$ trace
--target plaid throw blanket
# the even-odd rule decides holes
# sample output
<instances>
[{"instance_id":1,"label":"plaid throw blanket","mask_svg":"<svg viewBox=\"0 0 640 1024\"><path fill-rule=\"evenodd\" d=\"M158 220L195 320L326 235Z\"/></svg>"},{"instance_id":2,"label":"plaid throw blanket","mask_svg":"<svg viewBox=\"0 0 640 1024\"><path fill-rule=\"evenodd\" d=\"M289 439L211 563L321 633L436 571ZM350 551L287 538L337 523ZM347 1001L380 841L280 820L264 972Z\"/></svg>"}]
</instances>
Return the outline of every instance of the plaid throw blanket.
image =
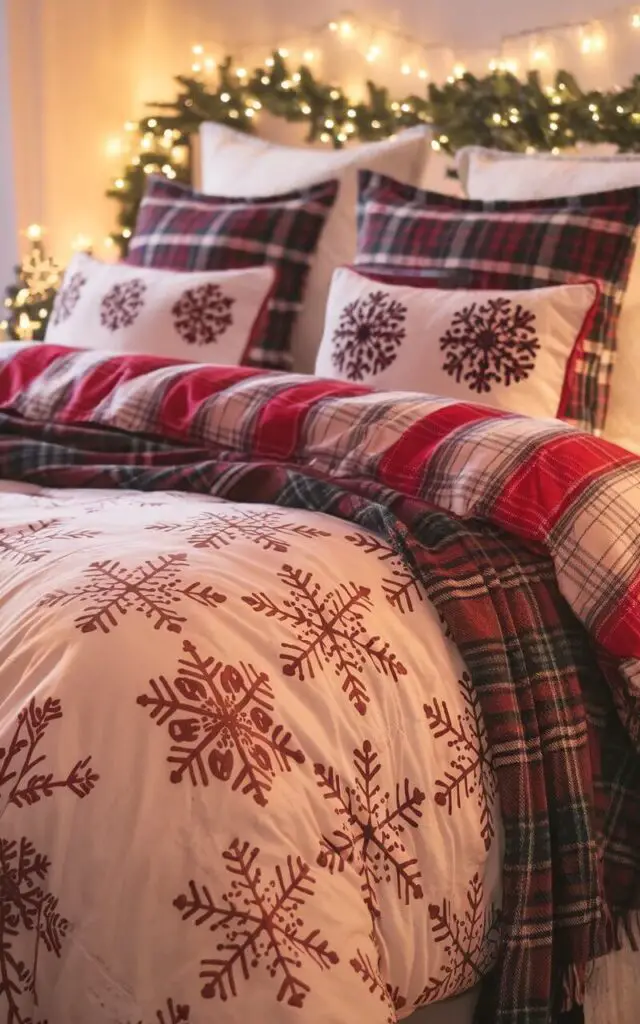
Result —
<instances>
[{"instance_id":1,"label":"plaid throw blanket","mask_svg":"<svg viewBox=\"0 0 640 1024\"><path fill-rule=\"evenodd\" d=\"M438 399L378 394L306 378L255 375L248 371L177 367L149 359L113 358L46 347L0 355L0 477L53 486L185 490L325 512L376 531L390 540L417 571L467 663L480 698L496 772L505 831L503 937L498 968L485 984L478 1017L485 1024L543 1024L582 1000L588 963L634 933L640 900L640 767L637 692L640 616L636 594L640 575L640 463L621 451L555 423L540 424Z\"/></svg>"}]
</instances>

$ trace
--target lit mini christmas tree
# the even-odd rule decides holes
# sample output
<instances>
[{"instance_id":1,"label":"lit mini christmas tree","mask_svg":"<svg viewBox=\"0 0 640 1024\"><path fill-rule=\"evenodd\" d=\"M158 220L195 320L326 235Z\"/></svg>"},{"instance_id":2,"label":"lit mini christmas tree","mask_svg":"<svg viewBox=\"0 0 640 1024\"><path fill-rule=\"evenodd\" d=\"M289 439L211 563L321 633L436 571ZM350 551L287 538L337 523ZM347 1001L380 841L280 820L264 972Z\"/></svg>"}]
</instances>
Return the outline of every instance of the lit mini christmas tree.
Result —
<instances>
[{"instance_id":1,"label":"lit mini christmas tree","mask_svg":"<svg viewBox=\"0 0 640 1024\"><path fill-rule=\"evenodd\" d=\"M42 238L42 228L34 223L27 230L26 235L30 242L30 248L20 264L15 268L16 280L6 288L4 303L5 310L4 317L0 323L0 329L7 340L43 340L48 321L61 277L61 269L52 258L45 253Z\"/></svg>"}]
</instances>

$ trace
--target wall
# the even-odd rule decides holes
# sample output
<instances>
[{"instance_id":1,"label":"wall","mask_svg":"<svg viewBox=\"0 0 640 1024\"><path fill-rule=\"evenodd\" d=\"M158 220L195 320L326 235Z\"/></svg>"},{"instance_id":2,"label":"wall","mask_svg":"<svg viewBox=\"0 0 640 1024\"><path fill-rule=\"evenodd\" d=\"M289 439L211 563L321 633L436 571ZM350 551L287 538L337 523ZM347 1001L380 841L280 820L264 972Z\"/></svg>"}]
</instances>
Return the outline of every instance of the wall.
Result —
<instances>
[{"instance_id":1,"label":"wall","mask_svg":"<svg viewBox=\"0 0 640 1024\"><path fill-rule=\"evenodd\" d=\"M125 120L142 116L147 100L168 98L175 94L171 75L189 69L191 44L197 42L244 55L242 60L260 62L275 45L291 38L306 47L312 30L343 13L345 4L365 20L404 29L410 38L395 40L392 64L369 65L361 55L336 51L339 40L317 37L328 52L323 73L354 89L361 88L368 74L387 83L394 91L424 88L423 83L399 79L400 60L405 51L412 62L427 61L435 78L450 72L453 50L422 52L420 42L445 42L455 48L455 57L483 72L489 56L497 52L501 35L563 20L586 20L615 10L617 0L539 0L535 6L503 0L398 0L392 10L384 0L330 0L323 4L291 4L290 0L235 0L230 4L199 0L1 0L8 5L15 132L14 156L17 219L21 228L35 220L45 223L53 252L65 262L77 235L90 236L98 250L113 221L113 207L102 193L123 164L116 142ZM581 59L574 32L554 38L560 63L573 65L583 81L594 86L626 81L640 66L640 32L628 32L628 11L615 38L610 38L605 53ZM515 53L532 44L514 41ZM469 47L483 48L474 57Z\"/></svg>"},{"instance_id":2,"label":"wall","mask_svg":"<svg viewBox=\"0 0 640 1024\"><path fill-rule=\"evenodd\" d=\"M11 280L13 266L16 261L17 253L14 186L11 160L4 159L0 165L0 282ZM5 0L0 0L0 153L5 154L11 153L12 120L10 82L8 36L8 29L6 19Z\"/></svg>"}]
</instances>

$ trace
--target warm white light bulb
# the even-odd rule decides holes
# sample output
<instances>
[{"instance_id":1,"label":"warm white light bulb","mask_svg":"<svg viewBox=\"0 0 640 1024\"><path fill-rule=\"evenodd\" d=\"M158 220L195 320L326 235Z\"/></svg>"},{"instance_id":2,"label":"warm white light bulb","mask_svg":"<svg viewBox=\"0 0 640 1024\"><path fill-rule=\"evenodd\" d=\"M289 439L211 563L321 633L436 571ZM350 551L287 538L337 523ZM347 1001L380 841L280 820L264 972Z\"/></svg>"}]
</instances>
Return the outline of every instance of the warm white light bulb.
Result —
<instances>
[{"instance_id":1,"label":"warm white light bulb","mask_svg":"<svg viewBox=\"0 0 640 1024\"><path fill-rule=\"evenodd\" d=\"M197 56L203 54L204 50L203 46L199 44L192 46L192 53Z\"/></svg>"},{"instance_id":2,"label":"warm white light bulb","mask_svg":"<svg viewBox=\"0 0 640 1024\"><path fill-rule=\"evenodd\" d=\"M404 75L410 75L411 73L411 69L410 65L406 64L402 64L401 69L401 73Z\"/></svg>"},{"instance_id":3,"label":"warm white light bulb","mask_svg":"<svg viewBox=\"0 0 640 1024\"><path fill-rule=\"evenodd\" d=\"M26 232L27 238L31 241L39 241L42 237L43 232L42 228L39 224L35 223L28 226Z\"/></svg>"},{"instance_id":4,"label":"warm white light bulb","mask_svg":"<svg viewBox=\"0 0 640 1024\"><path fill-rule=\"evenodd\" d=\"M310 50L306 50L303 54L303 60L307 63L311 63L314 58L314 51Z\"/></svg>"}]
</instances>

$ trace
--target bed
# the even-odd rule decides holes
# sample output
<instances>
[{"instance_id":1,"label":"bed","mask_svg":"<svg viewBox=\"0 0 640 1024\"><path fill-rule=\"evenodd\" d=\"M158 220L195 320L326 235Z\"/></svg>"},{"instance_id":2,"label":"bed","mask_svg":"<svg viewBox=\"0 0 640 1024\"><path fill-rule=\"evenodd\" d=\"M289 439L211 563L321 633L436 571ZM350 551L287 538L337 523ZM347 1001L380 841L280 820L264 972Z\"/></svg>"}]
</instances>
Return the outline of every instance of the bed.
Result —
<instances>
[{"instance_id":1,"label":"bed","mask_svg":"<svg viewBox=\"0 0 640 1024\"><path fill-rule=\"evenodd\" d=\"M638 608L623 597L636 581L635 491L640 469L635 457L557 422L541 423L428 396L384 393L311 378L39 346L5 346L0 350L2 683L3 873L3 988L7 1019L75 1022L241 1020L397 1020L418 1008L475 990L460 1006L462 1017L498 959L514 980L481 987L509 1019L518 1020L534 964L542 995L561 976L544 943L556 929L579 949L604 951L607 920L634 927L621 908L635 882L635 794L627 772L637 770L633 667ZM581 829L599 825L612 840L603 878L590 840L576 848ZM627 677L613 673L604 652L597 668L589 636L628 661ZM534 748L556 765L557 778L536 774ZM541 931L540 946L522 941L521 916ZM563 889L562 875L578 858L579 876ZM620 800L625 827L605 821ZM539 851L523 862L522 831ZM578 964L563 984L579 995ZM578 897L590 937L573 920ZM517 696L536 664L537 686ZM546 875L549 855L560 871Z\"/></svg>"},{"instance_id":2,"label":"bed","mask_svg":"<svg viewBox=\"0 0 640 1024\"><path fill-rule=\"evenodd\" d=\"M151 176L127 260L111 266L79 253L66 271L44 343L0 345L0 880L0 1021L10 1024L238 1024L248 1019L276 1024L472 1024L630 1024L635 1019L640 897L640 719L639 706L640 461L627 446L603 440L620 313L640 222L640 188L585 197L503 203L436 195L423 190L430 135L423 128L354 152L299 155L208 125L202 193Z\"/></svg>"}]
</instances>

